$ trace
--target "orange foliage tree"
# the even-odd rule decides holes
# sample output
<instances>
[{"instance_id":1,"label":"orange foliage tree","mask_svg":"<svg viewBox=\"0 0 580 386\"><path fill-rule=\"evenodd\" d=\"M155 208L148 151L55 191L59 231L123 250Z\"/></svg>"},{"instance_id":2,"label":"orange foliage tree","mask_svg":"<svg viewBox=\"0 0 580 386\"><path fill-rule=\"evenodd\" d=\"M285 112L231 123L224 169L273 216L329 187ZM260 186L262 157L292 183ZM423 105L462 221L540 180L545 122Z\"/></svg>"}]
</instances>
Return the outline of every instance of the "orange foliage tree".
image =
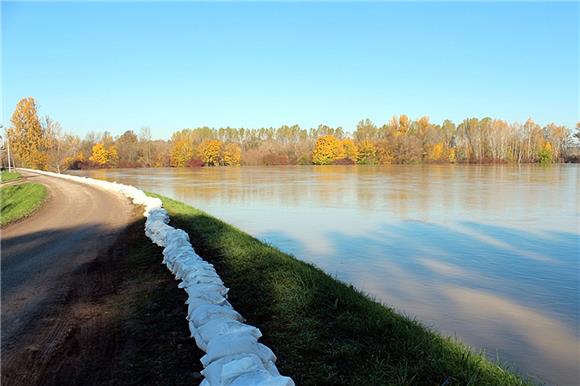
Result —
<instances>
[{"instance_id":1,"label":"orange foliage tree","mask_svg":"<svg viewBox=\"0 0 580 386\"><path fill-rule=\"evenodd\" d=\"M356 145L355 144L352 140L347 138L342 141L342 145L344 149L344 153L345 157L355 162L357 161L358 154L358 150Z\"/></svg>"},{"instance_id":2,"label":"orange foliage tree","mask_svg":"<svg viewBox=\"0 0 580 386\"><path fill-rule=\"evenodd\" d=\"M223 150L223 162L225 166L236 166L240 165L241 159L241 150L240 146L234 143L229 143L224 145Z\"/></svg>"},{"instance_id":3,"label":"orange foliage tree","mask_svg":"<svg viewBox=\"0 0 580 386\"><path fill-rule=\"evenodd\" d=\"M314 149L312 155L312 161L314 164L323 165L331 164L333 161L344 158L345 154L344 148L342 142L338 139L332 135L326 135L318 138L315 144Z\"/></svg>"},{"instance_id":4,"label":"orange foliage tree","mask_svg":"<svg viewBox=\"0 0 580 386\"><path fill-rule=\"evenodd\" d=\"M102 167L109 166L115 166L118 160L118 153L116 147L113 145L108 148L107 149L103 143L96 143L92 148L92 154L89 158L89 160Z\"/></svg>"},{"instance_id":5,"label":"orange foliage tree","mask_svg":"<svg viewBox=\"0 0 580 386\"><path fill-rule=\"evenodd\" d=\"M222 149L223 143L218 140L209 140L201 143L198 150L200 157L205 166L218 166L222 164Z\"/></svg>"},{"instance_id":6,"label":"orange foliage tree","mask_svg":"<svg viewBox=\"0 0 580 386\"><path fill-rule=\"evenodd\" d=\"M429 147L428 146L427 155L427 159L433 161L438 161L443 159L444 151L444 147L443 143L439 142L434 145Z\"/></svg>"},{"instance_id":7,"label":"orange foliage tree","mask_svg":"<svg viewBox=\"0 0 580 386\"><path fill-rule=\"evenodd\" d=\"M193 157L194 151L192 143L184 139L178 139L173 142L170 151L170 165L173 167L184 167L189 160Z\"/></svg>"}]
</instances>

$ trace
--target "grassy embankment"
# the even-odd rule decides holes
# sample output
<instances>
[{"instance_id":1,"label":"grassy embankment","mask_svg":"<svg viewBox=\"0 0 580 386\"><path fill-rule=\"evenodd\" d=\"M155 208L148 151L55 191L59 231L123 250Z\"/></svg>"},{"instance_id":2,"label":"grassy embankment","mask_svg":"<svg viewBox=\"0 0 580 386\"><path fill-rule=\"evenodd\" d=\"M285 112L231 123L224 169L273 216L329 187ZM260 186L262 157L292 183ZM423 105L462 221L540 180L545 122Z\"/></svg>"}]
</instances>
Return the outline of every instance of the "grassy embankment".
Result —
<instances>
[{"instance_id":1,"label":"grassy embankment","mask_svg":"<svg viewBox=\"0 0 580 386\"><path fill-rule=\"evenodd\" d=\"M0 225L3 226L23 218L31 214L41 206L47 196L47 190L45 186L35 183L23 183L21 184L8 186L0 188L0 200L1 204L0 217Z\"/></svg>"},{"instance_id":2,"label":"grassy embankment","mask_svg":"<svg viewBox=\"0 0 580 386\"><path fill-rule=\"evenodd\" d=\"M15 172L10 172L6 170L4 170L0 172L0 183L4 183L19 179L21 176L19 173Z\"/></svg>"},{"instance_id":3,"label":"grassy embankment","mask_svg":"<svg viewBox=\"0 0 580 386\"><path fill-rule=\"evenodd\" d=\"M311 265L300 261L201 211L171 199L161 197L171 217L171 224L187 231L197 252L215 266L227 286L231 288L229 300L248 322L260 328L264 335L262 341L273 349L279 358L278 366L282 374L289 375L300 385L521 385L529 383L449 338L445 338L421 325L372 300L352 287L338 281Z\"/></svg>"}]
</instances>

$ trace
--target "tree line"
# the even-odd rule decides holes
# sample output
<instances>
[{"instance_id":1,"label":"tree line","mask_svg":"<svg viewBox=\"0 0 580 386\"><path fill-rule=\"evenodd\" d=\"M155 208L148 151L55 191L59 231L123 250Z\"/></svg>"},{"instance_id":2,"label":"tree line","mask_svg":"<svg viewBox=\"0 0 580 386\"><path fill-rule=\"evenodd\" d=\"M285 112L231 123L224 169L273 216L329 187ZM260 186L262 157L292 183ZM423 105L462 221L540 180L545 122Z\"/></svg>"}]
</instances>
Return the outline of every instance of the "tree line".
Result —
<instances>
[{"instance_id":1,"label":"tree line","mask_svg":"<svg viewBox=\"0 0 580 386\"><path fill-rule=\"evenodd\" d=\"M425 117L413 120L403 114L379 126L368 119L361 120L353 133L347 133L340 127L333 128L326 125L305 129L297 125L286 125L276 128L217 128L201 127L174 132L170 140L154 140L148 128L141 128L138 133L130 129L115 138L108 132L87 134L83 139L76 135L65 133L59 123L49 117L39 118L34 98L23 98L17 105L11 119L11 125L4 134L4 148L9 142L16 165L58 171L73 169L112 167L125 168L148 167L181 167L259 165L361 164L369 165L424 163L545 163L566 161L578 156L572 154L572 138L580 139L580 124L576 125L575 133L565 126L552 123L542 127L529 118L525 123L510 123L500 119L484 118L468 118L457 124L448 119L437 125Z\"/></svg>"}]
</instances>

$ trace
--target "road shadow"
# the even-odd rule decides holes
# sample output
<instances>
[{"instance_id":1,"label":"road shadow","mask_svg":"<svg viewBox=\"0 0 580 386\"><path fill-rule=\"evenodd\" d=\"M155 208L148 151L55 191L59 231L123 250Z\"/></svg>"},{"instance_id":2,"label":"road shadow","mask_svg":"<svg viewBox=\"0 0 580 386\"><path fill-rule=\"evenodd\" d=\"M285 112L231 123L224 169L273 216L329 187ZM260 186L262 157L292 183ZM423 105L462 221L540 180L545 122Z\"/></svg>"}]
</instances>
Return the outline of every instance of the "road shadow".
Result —
<instances>
[{"instance_id":1,"label":"road shadow","mask_svg":"<svg viewBox=\"0 0 580 386\"><path fill-rule=\"evenodd\" d=\"M198 384L201 378L195 374L202 368L199 359L202 355L190 337L186 317L185 293L177 287L177 283L162 263L162 251L144 236L144 220L140 219L130 224L120 235L114 244L95 259L83 262L79 268L62 277L62 290L43 304L30 320L6 346L3 341L2 357L2 384L19 385L166 385ZM34 242L38 246L50 242L57 242L62 232L47 231L25 237L6 240L12 246ZM8 264L17 264L15 256L8 256ZM96 231L95 226L86 226L86 232ZM27 284L18 284L19 291Z\"/></svg>"}]
</instances>

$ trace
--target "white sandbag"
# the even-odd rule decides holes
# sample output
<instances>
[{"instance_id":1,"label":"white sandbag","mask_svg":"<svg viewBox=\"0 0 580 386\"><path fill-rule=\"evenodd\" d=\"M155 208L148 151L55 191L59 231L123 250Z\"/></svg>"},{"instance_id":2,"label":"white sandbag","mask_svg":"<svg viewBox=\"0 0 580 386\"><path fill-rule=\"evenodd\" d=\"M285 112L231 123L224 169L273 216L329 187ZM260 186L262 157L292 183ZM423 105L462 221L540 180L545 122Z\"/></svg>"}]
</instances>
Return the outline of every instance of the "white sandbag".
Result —
<instances>
[{"instance_id":1,"label":"white sandbag","mask_svg":"<svg viewBox=\"0 0 580 386\"><path fill-rule=\"evenodd\" d=\"M220 335L240 334L240 333L253 336L257 339L262 336L260 330L255 327L236 321L218 319L216 320L210 320L198 329L198 331L204 341L208 342Z\"/></svg>"},{"instance_id":2,"label":"white sandbag","mask_svg":"<svg viewBox=\"0 0 580 386\"><path fill-rule=\"evenodd\" d=\"M188 307L188 312L186 318L187 320L191 320L191 316L199 307L209 305L216 305L228 308L233 309L230 303L222 297L216 297L216 301L214 303L210 303L207 298L205 292L203 297L191 297L185 301Z\"/></svg>"},{"instance_id":3,"label":"white sandbag","mask_svg":"<svg viewBox=\"0 0 580 386\"><path fill-rule=\"evenodd\" d=\"M207 366L214 361L224 357L239 354L252 354L256 355L265 363L269 361L276 362L276 357L272 351L261 343L258 343L256 337L249 335L220 335L209 341L206 353L201 359L202 365Z\"/></svg>"},{"instance_id":4,"label":"white sandbag","mask_svg":"<svg viewBox=\"0 0 580 386\"><path fill-rule=\"evenodd\" d=\"M226 298L229 291L229 288L222 286L224 285L206 284L188 284L181 287L184 288L189 288L189 293L211 293L218 294ZM188 304L187 300L185 304ZM181 285L183 283L183 282L179 284Z\"/></svg>"},{"instance_id":5,"label":"white sandbag","mask_svg":"<svg viewBox=\"0 0 580 386\"><path fill-rule=\"evenodd\" d=\"M193 275L187 275L187 279L183 278L184 286L189 286L197 284L207 284L214 285L223 286L224 284L217 274L213 274L206 272L196 273ZM186 272L186 274L190 273L191 272Z\"/></svg>"},{"instance_id":6,"label":"white sandbag","mask_svg":"<svg viewBox=\"0 0 580 386\"><path fill-rule=\"evenodd\" d=\"M189 321L193 322L197 329L211 319L215 319L219 318L229 320L235 320L242 321L243 319L239 313L232 308L229 303L225 303L221 305L213 304L201 305L193 310L193 312L189 315Z\"/></svg>"},{"instance_id":7,"label":"white sandbag","mask_svg":"<svg viewBox=\"0 0 580 386\"><path fill-rule=\"evenodd\" d=\"M215 361L205 368L201 373L206 379L210 385L222 385L227 386L234 380L241 375L249 372L266 371L266 369L260 358L253 354L242 354L238 355L225 357Z\"/></svg>"},{"instance_id":8,"label":"white sandbag","mask_svg":"<svg viewBox=\"0 0 580 386\"><path fill-rule=\"evenodd\" d=\"M188 294L190 298L185 302L189 304L195 301L195 299L199 299L207 304L224 304L226 301L225 297L219 292L215 291L215 292L204 291L199 289L204 287L202 286L193 285L193 286L184 288Z\"/></svg>"}]
</instances>

